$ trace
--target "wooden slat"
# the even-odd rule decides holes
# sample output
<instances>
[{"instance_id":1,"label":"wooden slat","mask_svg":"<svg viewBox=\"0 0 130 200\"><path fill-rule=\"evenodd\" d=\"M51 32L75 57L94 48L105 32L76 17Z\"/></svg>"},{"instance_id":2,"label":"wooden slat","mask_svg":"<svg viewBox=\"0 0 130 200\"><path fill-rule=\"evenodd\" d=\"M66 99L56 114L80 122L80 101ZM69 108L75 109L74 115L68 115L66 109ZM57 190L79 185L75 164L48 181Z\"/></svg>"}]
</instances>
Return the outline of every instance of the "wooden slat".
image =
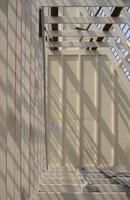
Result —
<instances>
[{"instance_id":1,"label":"wooden slat","mask_svg":"<svg viewBox=\"0 0 130 200\"><path fill-rule=\"evenodd\" d=\"M111 14L111 17L118 17L120 14L122 10L122 7L118 7L114 8L114 9ZM109 24L105 24L105 26L101 29L104 31L109 31L111 29L112 25L110 22ZM96 41L101 41L105 38L102 37L100 37L96 39L98 40Z\"/></svg>"},{"instance_id":2,"label":"wooden slat","mask_svg":"<svg viewBox=\"0 0 130 200\"><path fill-rule=\"evenodd\" d=\"M120 37L124 44L124 48L126 48L130 54L130 47L128 47L127 43L127 39L125 35L120 27L120 25L119 27L116 23L114 26L114 30L119 33ZM124 8L122 12L123 13L121 13L123 18L126 22L127 24L129 21L127 18L129 16L125 17L125 13L127 13L127 12ZM107 16L110 15L110 11L109 8L105 8L103 9ZM129 22L128 26L130 24ZM127 19L127 21L125 20Z\"/></svg>"},{"instance_id":3,"label":"wooden slat","mask_svg":"<svg viewBox=\"0 0 130 200\"><path fill-rule=\"evenodd\" d=\"M117 45L112 46L114 47L119 56L122 61L120 65L120 66L124 65L128 67L130 66L129 62L128 61L125 57L125 56L122 52L122 50L118 49Z\"/></svg>"},{"instance_id":4,"label":"wooden slat","mask_svg":"<svg viewBox=\"0 0 130 200\"><path fill-rule=\"evenodd\" d=\"M20 192L21 186L21 167L20 169L21 163L21 147L20 149L21 143L21 104L21 97L22 99L21 90L21 79L22 59L21 55L22 45L21 40L22 42L22 4L21 0L17 0L16 9L17 7L16 18L16 54L15 52L16 57L15 78L15 106L16 104L15 111L15 150L15 172L15 179L14 177L15 187L14 189L15 193L15 199L20 200L21 200L21 190Z\"/></svg>"},{"instance_id":5,"label":"wooden slat","mask_svg":"<svg viewBox=\"0 0 130 200\"><path fill-rule=\"evenodd\" d=\"M107 54L109 58L112 62L114 67L115 67L116 70L120 69L120 74L123 74L125 73L122 73L122 68L121 70L123 64L124 65L128 68L129 68L129 65L126 61L124 57L123 59L123 54L121 58L122 62L119 64L115 58L115 57L111 50L107 48L108 49L105 49ZM117 50L119 48L116 48L116 52ZM125 75L124 76L124 78L126 78Z\"/></svg>"},{"instance_id":6,"label":"wooden slat","mask_svg":"<svg viewBox=\"0 0 130 200\"><path fill-rule=\"evenodd\" d=\"M76 200L74 199L79 200L93 200L91 199L100 200L106 200L110 199L117 200L129 200L130 196L130 195L125 193L125 192L109 193L89 193L91 192L87 193L88 192L82 193L76 193L78 194L72 193L54 193L54 192L47 194L49 193L40 192L38 193L34 193L36 194L32 195L31 200L41 200L43 199L48 200L52 199L55 200L59 199L60 200Z\"/></svg>"},{"instance_id":7,"label":"wooden slat","mask_svg":"<svg viewBox=\"0 0 130 200\"><path fill-rule=\"evenodd\" d=\"M52 47L81 47L83 48L92 47L90 48L95 47L100 47L98 48L102 47L100 48L105 47L113 47L113 45L116 45L112 42L107 43L109 42L93 42L81 41L83 42L75 41L65 41L63 42L49 42L48 44ZM118 48L121 48L123 44L119 44L118 46L117 44Z\"/></svg>"},{"instance_id":8,"label":"wooden slat","mask_svg":"<svg viewBox=\"0 0 130 200\"><path fill-rule=\"evenodd\" d=\"M58 17L54 17L46 16L45 19L45 24L91 24L89 23L94 24L125 24L125 22L122 17L95 17L88 16L86 17L69 17L65 16L61 17L60 16Z\"/></svg>"},{"instance_id":9,"label":"wooden slat","mask_svg":"<svg viewBox=\"0 0 130 200\"><path fill-rule=\"evenodd\" d=\"M30 12L29 3L26 4L26 0L22 0L22 58L21 77L21 124L21 176L22 180L21 187L21 191L24 196L25 199L28 199L29 197L30 188L29 183L30 176L29 167L29 162L30 156L29 158L30 148L29 150L30 144L29 140L30 138L30 113L29 115L30 109L30 63L31 65L30 54L31 56L30 47L31 43L30 42L30 17L31 13ZM27 10L28 12L25 11Z\"/></svg>"},{"instance_id":10,"label":"wooden slat","mask_svg":"<svg viewBox=\"0 0 130 200\"><path fill-rule=\"evenodd\" d=\"M59 192L57 191L64 192L82 192L82 185L78 184L74 185L70 185L72 184L68 185L63 184L61 185L56 184L54 185L48 185L44 184L46 185L39 185L38 190L38 191L43 192Z\"/></svg>"},{"instance_id":11,"label":"wooden slat","mask_svg":"<svg viewBox=\"0 0 130 200\"><path fill-rule=\"evenodd\" d=\"M83 31L71 30L73 31L69 30L65 30L63 31L46 31L46 35L50 37L83 37L81 36L86 37L119 37L118 33L114 31L105 31L107 32L103 31Z\"/></svg>"},{"instance_id":12,"label":"wooden slat","mask_svg":"<svg viewBox=\"0 0 130 200\"><path fill-rule=\"evenodd\" d=\"M61 7L95 7L99 6L104 7L111 7L109 6L116 7L129 7L130 5L130 1L128 0L106 0L108 1L102 0L38 0L38 4L39 6L48 7L58 7L56 6Z\"/></svg>"},{"instance_id":13,"label":"wooden slat","mask_svg":"<svg viewBox=\"0 0 130 200\"><path fill-rule=\"evenodd\" d=\"M7 187L7 127L6 129L7 121L7 117L9 113L7 113L7 103L6 105L7 99L7 60L8 52L7 54L8 30L8 10L7 8L8 4L8 0L1 0L0 3L0 47L1 45L0 52L0 83L1 81L0 88L0 164L0 199L2 200L6 199Z\"/></svg>"},{"instance_id":14,"label":"wooden slat","mask_svg":"<svg viewBox=\"0 0 130 200\"><path fill-rule=\"evenodd\" d=\"M7 188L6 186L7 191L7 195L6 199L14 199L14 190L15 186L14 182L15 172L14 174L15 168L15 143L15 134L16 120L15 111L16 107L15 107L16 83L15 76L16 78L15 72L16 74L16 67L15 69L16 61L16 0L12 1L13 0L9 0L8 3L8 55L7 62L8 60L7 79L7 88L6 92L7 96L7 119L6 123L7 129L7 166L4 167L7 167L7 180L6 178L7 184Z\"/></svg>"},{"instance_id":15,"label":"wooden slat","mask_svg":"<svg viewBox=\"0 0 130 200\"><path fill-rule=\"evenodd\" d=\"M129 26L130 28L130 15L125 8L124 10L123 8L122 15L124 20Z\"/></svg>"}]
</instances>

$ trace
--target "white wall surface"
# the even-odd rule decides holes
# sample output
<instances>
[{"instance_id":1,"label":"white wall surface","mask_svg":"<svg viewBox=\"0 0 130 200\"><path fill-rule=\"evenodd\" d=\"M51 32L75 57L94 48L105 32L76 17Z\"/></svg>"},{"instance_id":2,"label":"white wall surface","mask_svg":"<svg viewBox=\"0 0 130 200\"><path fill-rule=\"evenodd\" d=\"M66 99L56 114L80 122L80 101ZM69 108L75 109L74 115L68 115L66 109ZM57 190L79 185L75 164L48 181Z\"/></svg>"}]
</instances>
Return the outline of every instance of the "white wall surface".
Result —
<instances>
[{"instance_id":1,"label":"white wall surface","mask_svg":"<svg viewBox=\"0 0 130 200\"><path fill-rule=\"evenodd\" d=\"M107 165L111 166L117 164L129 165L130 161L129 154L129 147L130 141L129 139L130 131L129 127L130 117L129 93L125 91L125 87L128 91L128 82L124 86L123 84L125 80L120 79L120 76L116 77L115 69L107 55L98 53L84 52L82 56L82 50L64 51L64 50L58 54L52 53L48 57L48 80L49 84L48 93L48 134L49 162L50 166L65 164L63 165L76 166Z\"/></svg>"},{"instance_id":2,"label":"white wall surface","mask_svg":"<svg viewBox=\"0 0 130 200\"><path fill-rule=\"evenodd\" d=\"M38 176L45 165L44 136L44 132L43 87L42 54L42 46L38 36L38 11L36 7L36 0L1 0L0 3L0 200L19 200L28 199L30 195L34 190L38 183Z\"/></svg>"}]
</instances>

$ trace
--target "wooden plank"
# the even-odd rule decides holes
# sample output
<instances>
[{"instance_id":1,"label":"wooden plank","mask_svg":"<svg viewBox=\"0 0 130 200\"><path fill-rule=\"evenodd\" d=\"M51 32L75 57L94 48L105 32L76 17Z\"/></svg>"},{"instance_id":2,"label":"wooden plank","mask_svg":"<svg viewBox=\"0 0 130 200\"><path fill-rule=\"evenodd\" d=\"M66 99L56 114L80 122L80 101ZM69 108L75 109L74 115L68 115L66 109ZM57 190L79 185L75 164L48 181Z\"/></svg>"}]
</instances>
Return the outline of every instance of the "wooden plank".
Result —
<instances>
[{"instance_id":1,"label":"wooden plank","mask_svg":"<svg viewBox=\"0 0 130 200\"><path fill-rule=\"evenodd\" d=\"M91 24L89 23L94 24L125 24L125 22L123 18L121 17L93 17L89 16L83 17L69 17L65 16L61 17L62 16L56 17L46 16L45 19L45 24Z\"/></svg>"},{"instance_id":2,"label":"wooden plank","mask_svg":"<svg viewBox=\"0 0 130 200\"><path fill-rule=\"evenodd\" d=\"M0 3L0 47L1 45L0 52L0 164L0 198L1 200L5 200L6 198L6 194L7 190L6 186L7 182L6 183L7 177L7 172L6 163L7 157L6 159L7 151L7 145L6 138L7 140L6 123L7 116L6 105L6 97L7 91L6 93L7 87L7 75L6 77L7 71L7 34L8 36L7 27L7 21L8 11L7 7L8 3L8 0L1 0Z\"/></svg>"},{"instance_id":3,"label":"wooden plank","mask_svg":"<svg viewBox=\"0 0 130 200\"><path fill-rule=\"evenodd\" d=\"M35 161L34 165L35 179L35 188L37 188L38 184L38 133L37 135L38 127L38 102L37 104L38 96L38 77L37 79L38 75L37 76L38 72L38 65L39 51L36 49L39 48L39 43L38 45L39 39L38 35L39 34L35 34L35 41L36 39L35 44L37 46L34 46L38 48L36 48L35 57L35 63L34 84L35 88L34 89L34 119L35 117L34 122L34 126L35 134L34 132L35 148ZM36 14L35 18L37 22L39 18L39 16L36 8ZM36 33L38 32L38 26L36 26Z\"/></svg>"},{"instance_id":4,"label":"wooden plank","mask_svg":"<svg viewBox=\"0 0 130 200\"><path fill-rule=\"evenodd\" d=\"M79 200L93 200L91 199L99 200L103 199L104 200L112 199L117 200L129 200L130 196L130 195L125 193L126 192L122 192L112 193L113 192L107 193L96 193L98 192L94 193L89 193L85 192L85 193L80 192L75 194L75 193L71 192L73 193L61 193L63 192L56 193L52 192L48 194L49 193L40 192L38 193L34 193L36 194L32 195L31 200L37 200L41 199L50 200L50 199L57 200L57 199L62 200L76 200L74 199Z\"/></svg>"},{"instance_id":5,"label":"wooden plank","mask_svg":"<svg viewBox=\"0 0 130 200\"><path fill-rule=\"evenodd\" d=\"M114 8L114 9L111 14L111 17L118 17L119 16L122 9L122 7L118 7ZM111 29L112 25L113 24L108 23L110 24L105 24L103 28L102 27L102 31L109 31ZM103 37L99 37L98 39L97 37L97 41L103 41L104 38Z\"/></svg>"},{"instance_id":6,"label":"wooden plank","mask_svg":"<svg viewBox=\"0 0 130 200\"><path fill-rule=\"evenodd\" d=\"M24 127L24 173L24 197L28 199L30 195L30 170L29 166L30 154L30 83L30 75L31 53L31 3L32 2L28 1L26 3L26 12L25 14L26 18L25 37L26 42L25 47L25 64L23 72L23 77L24 85L23 83L24 89L24 118L25 122Z\"/></svg>"},{"instance_id":7,"label":"wooden plank","mask_svg":"<svg viewBox=\"0 0 130 200\"><path fill-rule=\"evenodd\" d=\"M82 184L81 186L80 184L78 185L79 184L73 185L64 185L66 184L60 185L57 184L53 185L48 185L44 184L46 185L39 185L38 187L38 191L41 192L60 192L58 191L63 192L82 192L83 190ZM94 185L97 187L100 192L113 192L113 193L117 192L115 193L120 192L129 192L129 189L125 187L120 186L122 185L114 184L105 184L101 185L99 184ZM85 190L85 187L84 189L87 193L87 187Z\"/></svg>"},{"instance_id":8,"label":"wooden plank","mask_svg":"<svg viewBox=\"0 0 130 200\"><path fill-rule=\"evenodd\" d=\"M128 25L130 28L130 15L126 9L123 9L122 14L122 16L124 20Z\"/></svg>"},{"instance_id":9,"label":"wooden plank","mask_svg":"<svg viewBox=\"0 0 130 200\"><path fill-rule=\"evenodd\" d=\"M115 69L122 79L124 83L126 82L124 81L128 82L127 81L129 82L122 70L122 66L125 65L128 69L129 67L130 66L126 63L125 58L124 60L122 56L122 59L121 57L122 61L120 65L117 60L116 60L114 55L110 49L105 49L105 51L109 58L112 62ZM126 84L125 89L125 90L129 87L127 87L126 83L125 86ZM129 93L129 89L128 89L128 93Z\"/></svg>"},{"instance_id":10,"label":"wooden plank","mask_svg":"<svg viewBox=\"0 0 130 200\"><path fill-rule=\"evenodd\" d=\"M24 158L25 160L24 156L25 152L24 154L24 129L25 125L24 116L24 78L23 80L24 74L25 58L25 20L26 22L25 17L25 0L23 0L22 3L22 54L21 58L22 56L22 60L21 75L22 73L21 82L21 198L24 198L24 178L25 174L24 165Z\"/></svg>"},{"instance_id":11,"label":"wooden plank","mask_svg":"<svg viewBox=\"0 0 130 200\"><path fill-rule=\"evenodd\" d=\"M22 67L21 71L22 69L21 75L22 73L21 88L21 113L21 138L21 145L22 169L22 192L21 190L22 197L20 198L24 199L28 199L29 197L30 188L29 187L29 149L30 129L30 83L30 54L31 56L30 47L30 14L31 16L29 2L26 3L26 0L22 0Z\"/></svg>"},{"instance_id":12,"label":"wooden plank","mask_svg":"<svg viewBox=\"0 0 130 200\"><path fill-rule=\"evenodd\" d=\"M35 41L36 27L36 18L34 17L36 12L35 4L35 0L32 0L32 4L31 5L32 9L31 16L31 64L30 75L31 80L30 91L31 94L30 105L31 103L30 108L30 141L30 193L34 193L33 192L35 188L35 174L34 170L35 160L35 115L34 111L35 103L35 70L35 56L36 52L35 45L36 47Z\"/></svg>"},{"instance_id":13,"label":"wooden plank","mask_svg":"<svg viewBox=\"0 0 130 200\"><path fill-rule=\"evenodd\" d=\"M16 118L15 129L15 199L20 200L21 200L21 191L20 193L21 187L21 60L22 62L21 55L21 40L22 38L21 31L22 15L21 17L22 8L22 4L21 0L17 0L17 5L16 3L17 8L16 13L16 72L15 76L16 94L15 99L16 103L15 114Z\"/></svg>"},{"instance_id":14,"label":"wooden plank","mask_svg":"<svg viewBox=\"0 0 130 200\"><path fill-rule=\"evenodd\" d=\"M122 82L122 85L125 90L129 95L130 92L129 87L129 83L130 83L128 79L126 77L121 68L117 67L119 68L116 68L116 72L117 72L119 77Z\"/></svg>"},{"instance_id":15,"label":"wooden plank","mask_svg":"<svg viewBox=\"0 0 130 200\"><path fill-rule=\"evenodd\" d=\"M126 48L130 54L130 48L127 43L127 38L125 34L122 30L120 26L116 24L114 24L114 30L119 33L120 37L124 44L124 48ZM130 15L126 13L128 12L124 9L123 9L122 13L121 13L123 18L126 22L127 24L128 22L128 26L130 24L129 21L129 17ZM110 12L109 8L105 8L103 9L107 15L110 15ZM128 15L125 15L126 14ZM123 52L122 53L123 55Z\"/></svg>"},{"instance_id":16,"label":"wooden plank","mask_svg":"<svg viewBox=\"0 0 130 200\"><path fill-rule=\"evenodd\" d=\"M118 54L120 58L122 61L120 65L124 65L123 64L128 67L130 66L129 61L128 63L127 57L125 57L124 53L123 55L121 48L120 50L116 44L113 45L113 46Z\"/></svg>"},{"instance_id":17,"label":"wooden plank","mask_svg":"<svg viewBox=\"0 0 130 200\"><path fill-rule=\"evenodd\" d=\"M40 192L60 192L58 191L63 192L82 192L82 185L78 184L74 185L69 184L71 185L64 185L66 184L58 185L59 184L52 185L48 185L44 184L46 185L39 185L38 190Z\"/></svg>"},{"instance_id":18,"label":"wooden plank","mask_svg":"<svg viewBox=\"0 0 130 200\"><path fill-rule=\"evenodd\" d=\"M124 48L126 48L128 52L128 55L125 57L122 51L120 51L116 46L115 48L117 52L118 53L120 58L121 58L122 62L120 65L120 67L124 64L128 69L130 66L129 61L128 63L128 59L130 55L130 46L128 45L127 38L125 34L122 30L121 27L116 24L114 26L114 30L119 33L120 37L124 44ZM122 16L128 25L130 26L129 20L130 16L126 9L123 9L122 14L121 12ZM110 12L109 8L105 8L103 9L108 16L110 13Z\"/></svg>"},{"instance_id":19,"label":"wooden plank","mask_svg":"<svg viewBox=\"0 0 130 200\"><path fill-rule=\"evenodd\" d=\"M52 47L82 47L80 48L85 47L83 48L92 47L113 47L114 43L115 42L93 42L81 41L83 42L75 41L66 41L62 42L58 41L60 42L48 42L47 44ZM118 48L121 48L123 45L124 44L117 44Z\"/></svg>"},{"instance_id":20,"label":"wooden plank","mask_svg":"<svg viewBox=\"0 0 130 200\"><path fill-rule=\"evenodd\" d=\"M15 86L15 82L16 62L16 0L12 1L13 0L9 0L8 3L8 59L7 78L7 200L12 199L14 199L14 179L15 175L14 170L15 170L14 166L15 156L14 151L15 153L15 143L14 145L15 137L15 122L16 124L15 117L15 93L16 95Z\"/></svg>"},{"instance_id":21,"label":"wooden plank","mask_svg":"<svg viewBox=\"0 0 130 200\"><path fill-rule=\"evenodd\" d=\"M44 120L45 126L44 124L45 132L45 149L46 153L45 151L46 159L46 169L48 169L48 150L47 146L48 148L47 141L47 90L46 92L47 85L47 81L46 66L46 61L45 46L45 32L43 28L42 30L42 36L43 52L43 61L42 63L43 67L42 65L43 71L43 78L44 94L44 109L43 107L44 111ZM56 15L54 14L58 15L58 8L54 9L51 9L51 14L54 15ZM44 10L42 7L42 22L44 26ZM56 30L58 30L58 26L57 26L54 28L52 25L52 30L54 30L56 27ZM53 38L54 41L58 41L58 38ZM57 47L56 50L58 50Z\"/></svg>"},{"instance_id":22,"label":"wooden plank","mask_svg":"<svg viewBox=\"0 0 130 200\"><path fill-rule=\"evenodd\" d=\"M127 39L125 35L122 31L119 25L115 24L114 25L114 29L117 33L118 31L119 36L123 42L124 43L124 47L122 48L127 48L127 49L129 53L129 48L127 44L126 45ZM122 15L123 19L127 20L125 19L127 19L128 22L128 19L127 18L129 18L129 14L127 14L127 17L124 15L128 12L124 9L123 8ZM102 9L105 11L105 12L107 16L109 16L111 12L109 8L106 7ZM95 25L95 30L98 30L96 26ZM95 10L96 11L94 8L93 11ZM116 47L118 50L117 46Z\"/></svg>"},{"instance_id":23,"label":"wooden plank","mask_svg":"<svg viewBox=\"0 0 130 200\"><path fill-rule=\"evenodd\" d=\"M100 0L38 0L37 4L39 5L37 6L50 7L99 7L97 6L102 7L111 7L109 6L116 7L129 7L130 5L130 1L128 0L117 0L119 1L115 0L106 0L108 1Z\"/></svg>"},{"instance_id":24,"label":"wooden plank","mask_svg":"<svg viewBox=\"0 0 130 200\"><path fill-rule=\"evenodd\" d=\"M103 31L83 31L71 30L73 31L69 30L65 30L63 31L47 31L45 32L46 36L53 37L83 37L81 36L86 37L117 37L119 36L117 32L113 31L105 31L107 32Z\"/></svg>"}]
</instances>

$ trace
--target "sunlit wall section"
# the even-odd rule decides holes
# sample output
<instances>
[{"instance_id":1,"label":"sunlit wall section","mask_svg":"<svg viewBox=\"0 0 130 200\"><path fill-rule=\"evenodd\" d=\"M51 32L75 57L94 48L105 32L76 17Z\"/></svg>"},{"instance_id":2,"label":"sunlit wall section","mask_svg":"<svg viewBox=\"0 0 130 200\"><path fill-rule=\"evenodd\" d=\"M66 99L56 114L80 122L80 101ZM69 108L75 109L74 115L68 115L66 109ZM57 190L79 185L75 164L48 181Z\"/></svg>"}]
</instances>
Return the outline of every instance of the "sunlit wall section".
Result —
<instances>
[{"instance_id":1,"label":"sunlit wall section","mask_svg":"<svg viewBox=\"0 0 130 200\"><path fill-rule=\"evenodd\" d=\"M17 0L11 1L1 0L0 5L0 41L1 45L0 52L0 131L0 197L1 200L16 200L29 199L30 194L34 191L39 181L38 176L45 167L45 157L44 134L44 115L43 73L42 41L39 38L39 11L36 5L36 1L34 0L29 1L23 0Z\"/></svg>"}]
</instances>

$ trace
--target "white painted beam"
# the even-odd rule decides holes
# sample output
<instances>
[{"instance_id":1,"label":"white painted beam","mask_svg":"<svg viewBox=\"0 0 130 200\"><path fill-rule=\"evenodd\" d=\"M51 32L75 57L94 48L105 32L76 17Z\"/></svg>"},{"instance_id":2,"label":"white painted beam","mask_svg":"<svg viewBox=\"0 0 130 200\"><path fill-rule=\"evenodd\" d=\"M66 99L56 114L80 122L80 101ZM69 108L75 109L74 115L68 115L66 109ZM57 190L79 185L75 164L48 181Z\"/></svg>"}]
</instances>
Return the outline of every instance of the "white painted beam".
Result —
<instances>
[{"instance_id":1,"label":"white painted beam","mask_svg":"<svg viewBox=\"0 0 130 200\"><path fill-rule=\"evenodd\" d=\"M130 56L130 46L128 44L126 36L124 32L122 31L120 26L115 24L114 26L114 30L119 33L119 35L124 44L124 48L126 48L128 52L128 55L125 57L122 51L118 49L118 48L115 44L115 47L114 47L119 56L122 61L120 65L120 66L125 65L129 70L130 66L130 62L129 64L128 59ZM126 10L124 8L121 15L123 17L128 25L130 25L129 20L130 16ZM109 8L105 8L103 9L108 16L110 13L110 12Z\"/></svg>"},{"instance_id":2,"label":"white painted beam","mask_svg":"<svg viewBox=\"0 0 130 200\"><path fill-rule=\"evenodd\" d=\"M44 124L45 130L45 134L44 132L45 136L45 152L46 158L45 156L46 162L46 171L48 168L48 152L47 137L47 114L48 110L47 109L47 93L46 89L47 87L46 83L47 83L46 77L47 79L46 72L46 63L45 48L45 32L43 27L42 29L42 36L43 52L43 72L44 88L44 113L43 111L44 115L44 120L45 126ZM44 9L42 6L42 13L41 11L42 17L42 25L44 28Z\"/></svg>"},{"instance_id":3,"label":"white painted beam","mask_svg":"<svg viewBox=\"0 0 130 200\"><path fill-rule=\"evenodd\" d=\"M38 4L38 6L49 7L99 7L97 6L102 7L111 7L109 6L116 7L129 7L130 5L130 0L37 0Z\"/></svg>"},{"instance_id":4,"label":"white painted beam","mask_svg":"<svg viewBox=\"0 0 130 200\"><path fill-rule=\"evenodd\" d=\"M93 17L89 16L83 17L69 17L65 16L61 17L62 16L57 17L45 16L45 24L54 24L52 23L57 24L125 24L125 22L123 18L121 17Z\"/></svg>"},{"instance_id":5,"label":"white painted beam","mask_svg":"<svg viewBox=\"0 0 130 200\"><path fill-rule=\"evenodd\" d=\"M50 37L83 37L81 36L86 37L119 37L119 34L117 32L113 31L81 31L77 30L79 31L75 30L65 30L63 31L46 31L46 35Z\"/></svg>"},{"instance_id":6,"label":"white painted beam","mask_svg":"<svg viewBox=\"0 0 130 200\"><path fill-rule=\"evenodd\" d=\"M114 44L113 48L114 47L120 58L122 62L119 64L120 68L123 64L124 65L128 68L130 67L130 65L127 59L129 58L127 56L126 59L121 49L119 49L117 44L115 43L116 44L112 43ZM128 44L127 43L127 39L125 35L121 29L120 26L115 24L114 27L114 31L118 32L120 38L122 39L124 47L127 48L127 49L129 53L129 48L130 48ZM110 15L110 11L109 8L105 7L107 8L103 8L103 9L108 16ZM123 10L123 18L127 11ZM114 54L112 54L114 58L117 62L118 64L118 62L115 57ZM127 17L124 19L128 18L128 14ZM95 28L96 29L97 29L96 25Z\"/></svg>"},{"instance_id":7,"label":"white painted beam","mask_svg":"<svg viewBox=\"0 0 130 200\"><path fill-rule=\"evenodd\" d=\"M115 46L114 42L108 42L110 43L106 42L93 42L81 41L83 42L75 41L64 41L62 42L48 42L48 45L51 47L79 47L83 48L92 47L90 48L94 47L103 48L105 47L106 48ZM123 44L116 45L119 47L117 48L121 48Z\"/></svg>"},{"instance_id":8,"label":"white painted beam","mask_svg":"<svg viewBox=\"0 0 130 200\"><path fill-rule=\"evenodd\" d=\"M32 196L32 200L40 200L38 199L42 200L43 199L48 200L52 199L55 200L59 199L60 200L66 200L64 199L71 200L90 200L94 199L99 200L103 199L105 200L109 199L120 200L129 200L129 196L125 193L117 192L119 193L114 192L116 193L92 193L88 192L90 193L84 192L85 193L79 192L75 194L76 193L61 193L63 192L56 193L52 192L48 195L49 194L44 192L40 192L38 193L34 193Z\"/></svg>"},{"instance_id":9,"label":"white painted beam","mask_svg":"<svg viewBox=\"0 0 130 200\"><path fill-rule=\"evenodd\" d=\"M120 64L118 63L113 54L111 50L110 49L106 49L104 50L113 64L114 68L120 77L123 81L124 86L123 84L124 87L125 85L125 89L128 90L128 94L129 93L129 89L127 84L126 86L126 81L129 85L129 82L127 82L128 80L122 70L122 63Z\"/></svg>"},{"instance_id":10,"label":"white painted beam","mask_svg":"<svg viewBox=\"0 0 130 200\"><path fill-rule=\"evenodd\" d=\"M130 14L126 11L128 10L124 9L123 10L121 14L121 16L122 16L124 20L129 26L130 28Z\"/></svg>"}]
</instances>

